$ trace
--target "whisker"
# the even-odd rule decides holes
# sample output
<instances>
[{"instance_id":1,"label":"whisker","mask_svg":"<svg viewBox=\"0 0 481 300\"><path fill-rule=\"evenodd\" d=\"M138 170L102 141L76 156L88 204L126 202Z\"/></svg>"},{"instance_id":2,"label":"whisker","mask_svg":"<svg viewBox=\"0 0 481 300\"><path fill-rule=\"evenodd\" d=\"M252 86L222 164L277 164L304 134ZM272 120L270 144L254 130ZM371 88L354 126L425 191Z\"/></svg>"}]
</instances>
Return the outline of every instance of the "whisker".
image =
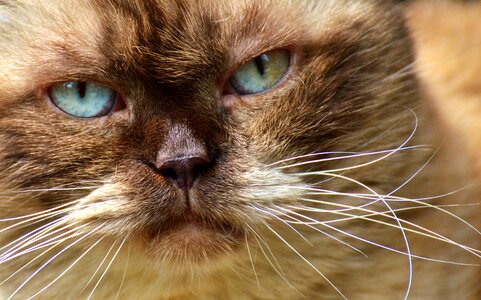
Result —
<instances>
[{"instance_id":1,"label":"whisker","mask_svg":"<svg viewBox=\"0 0 481 300\"><path fill-rule=\"evenodd\" d=\"M352 193L339 192L328 190L316 188L311 188L299 187L293 186L292 189L299 189L307 191L312 191L306 195L338 196L344 196L357 199L372 200L361 205L357 206L345 205L338 203L329 202L320 200L306 199L301 198L302 201L311 201L320 204L324 204L328 205L333 206L343 207L345 209L340 209L337 211L351 211L357 208L362 208L367 207L379 202L379 197L370 194Z\"/></svg>"},{"instance_id":2,"label":"whisker","mask_svg":"<svg viewBox=\"0 0 481 300\"><path fill-rule=\"evenodd\" d=\"M31 189L10 190L7 192L0 192L0 195L4 194L9 194L16 193L14 194L36 193L42 193L49 192L64 191L87 190L91 190L96 189L102 186L103 185L87 186L76 186L80 184L91 183L105 183L105 181L97 180L93 180L91 181L84 181L59 185L51 188ZM65 187L67 186L71 186L74 185L77 187Z\"/></svg>"},{"instance_id":3,"label":"whisker","mask_svg":"<svg viewBox=\"0 0 481 300\"><path fill-rule=\"evenodd\" d=\"M409 295L412 285L412 272L413 268L412 263L411 251L408 239L402 223L394 211L386 200L379 194L373 189L359 181L349 177L339 174L334 174L330 172L318 172L325 176L329 176L345 180L355 184L365 189L370 192L374 196L376 196L378 200L374 200L372 203L378 202L379 201L383 203L388 209L393 217L395 221L398 225L401 233L407 250L409 265L409 280L406 294L405 298ZM411 134L411 138L413 136L415 131L414 130ZM416 116L416 129L417 127L417 118ZM410 138L404 142L407 143ZM390 155L389 153L385 158Z\"/></svg>"},{"instance_id":4,"label":"whisker","mask_svg":"<svg viewBox=\"0 0 481 300\"><path fill-rule=\"evenodd\" d=\"M300 293L295 286L292 285L286 276L284 272L277 259L271 250L268 244L252 227L247 224L245 225L254 233L254 237L256 240L261 251L268 262L277 274L293 289ZM273 263L272 261L267 254L262 246L260 240L265 245L272 258L274 261Z\"/></svg>"},{"instance_id":5,"label":"whisker","mask_svg":"<svg viewBox=\"0 0 481 300\"><path fill-rule=\"evenodd\" d=\"M32 223L32 221L45 220L51 217L59 215L73 210L73 208L67 208L59 211L51 212L48 214L35 216L35 217L19 222L16 223L6 227L0 230L0 234L7 231L20 226L20 225L24 225Z\"/></svg>"},{"instance_id":6,"label":"whisker","mask_svg":"<svg viewBox=\"0 0 481 300\"><path fill-rule=\"evenodd\" d=\"M481 258L481 251L458 243L440 234L423 227L411 222L401 219L400 220L404 223L424 231L426 232L423 232L409 228L405 228L406 231L413 233L443 242L459 247L463 249L476 256ZM378 220L368 218L372 216L382 215L387 218L392 218L392 216L387 215L384 213L380 213L374 212L371 214L351 217L350 219L361 219L373 222L391 227L399 229L400 228L396 225ZM343 220L341 218L336 220L326 221L321 223L325 224L330 223L335 223ZM400 209L396 211L401 211L404 209Z\"/></svg>"},{"instance_id":7,"label":"whisker","mask_svg":"<svg viewBox=\"0 0 481 300\"><path fill-rule=\"evenodd\" d=\"M126 277L129 263L130 257L130 253L131 247L130 249L131 244L129 244L129 247L127 253L127 257L125 266L123 274L119 288L115 300L119 299L121 293Z\"/></svg>"},{"instance_id":8,"label":"whisker","mask_svg":"<svg viewBox=\"0 0 481 300\"><path fill-rule=\"evenodd\" d=\"M413 199L405 199L400 201L406 201L421 205L427 208L431 208L439 211L446 214L463 223L480 235L481 235L481 231L471 224L465 220L451 212L445 209L443 209L441 205L434 205L421 201ZM396 201L398 200L391 200L391 199L388 201ZM480 205L478 204L471 204L474 205ZM392 198L396 199L396 197Z\"/></svg>"},{"instance_id":9,"label":"whisker","mask_svg":"<svg viewBox=\"0 0 481 300\"><path fill-rule=\"evenodd\" d=\"M1 247L0 246L0 251L7 248L28 238L53 225L61 221L61 219L57 219L53 221L52 221L37 228L31 231L8 243Z\"/></svg>"},{"instance_id":10,"label":"whisker","mask_svg":"<svg viewBox=\"0 0 481 300\"><path fill-rule=\"evenodd\" d=\"M333 196L345 196L360 199L370 200L374 200L378 198L371 194L361 193L355 193L341 192L337 191L318 188L314 187L296 186L289 186L290 188L295 189L299 189L307 191L312 195ZM466 187L451 192L433 196L428 197L412 198L407 198L391 195L382 195L385 200L389 200L391 202L402 202L423 201L427 201L434 200L446 197L451 196L462 191L466 189ZM481 205L481 203L472 203L468 205ZM327 203L332 203L330 202L324 202Z\"/></svg>"},{"instance_id":11,"label":"whisker","mask_svg":"<svg viewBox=\"0 0 481 300\"><path fill-rule=\"evenodd\" d=\"M111 246L102 260L97 268L92 275L87 283L86 283L84 287L80 292L81 293L83 293L87 288L93 280L109 256L117 242L116 240Z\"/></svg>"},{"instance_id":12,"label":"whisker","mask_svg":"<svg viewBox=\"0 0 481 300\"><path fill-rule=\"evenodd\" d=\"M321 272L308 260L299 252L291 245L279 234L267 224L263 224L275 235L287 246L306 263L322 277L330 285L331 285L343 299L348 300L347 298L333 283Z\"/></svg>"},{"instance_id":13,"label":"whisker","mask_svg":"<svg viewBox=\"0 0 481 300\"><path fill-rule=\"evenodd\" d=\"M95 186L74 187L72 188L63 188L57 187L40 189L16 190L11 190L7 193L22 194L38 193L42 194L50 192L68 191L85 190L90 190L97 189L101 187L101 185L97 185Z\"/></svg>"},{"instance_id":14,"label":"whisker","mask_svg":"<svg viewBox=\"0 0 481 300\"><path fill-rule=\"evenodd\" d=\"M327 224L353 220L356 219L360 219L399 229L398 225L393 224L369 218L375 216L381 216L395 220L395 218L389 215L390 211L383 211L381 212L369 210L361 208L356 208L357 210L368 213L364 215L355 215L339 211L325 210L320 210L316 208L308 207L301 207L288 205L287 207L297 210L313 212L328 213L341 215L348 217L326 221L319 221L315 220L311 225L323 225ZM409 228L405 228L406 231L431 238L440 241L448 243L459 247L469 252L478 257L481 257L476 253L481 253L481 250L474 249L458 243L442 235L411 222L402 219L398 219L402 222L426 232L423 232ZM431 208L429 207L412 207L410 208L402 208L394 210L393 211L397 212L410 209L425 208Z\"/></svg>"},{"instance_id":15,"label":"whisker","mask_svg":"<svg viewBox=\"0 0 481 300\"><path fill-rule=\"evenodd\" d=\"M255 278L256 278L257 286L260 287L260 284L258 276L256 271L254 262L249 245L248 240L247 234L246 232L245 237L246 246L248 254L251 264Z\"/></svg>"},{"instance_id":16,"label":"whisker","mask_svg":"<svg viewBox=\"0 0 481 300\"><path fill-rule=\"evenodd\" d=\"M444 207L478 206L481 204L472 204L438 205L432 205L423 201L443 197L446 195L452 195L454 192L443 195L430 197L429 198L411 199L393 196L389 196L384 200L391 202L412 202L421 206L395 209L394 212L425 208L430 208L435 209L450 216L466 225L477 233L481 235L481 232L476 227L460 217L449 211L443 208ZM297 199L302 201L339 207L343 207L343 209L333 210L315 208L319 212L331 213L344 212L355 210L361 210L366 207L373 204L378 201L372 201L366 204L358 206L345 205L338 203L302 198ZM375 200L375 198L366 194L361 194L341 193L332 191L332 195L339 195L362 199ZM315 195L331 195L331 191L326 191L321 193L312 193ZM343 219L339 219L339 221L346 221L357 217L350 217ZM380 214L384 214L387 212L383 212ZM369 212L371 210L365 210Z\"/></svg>"},{"instance_id":17,"label":"whisker","mask_svg":"<svg viewBox=\"0 0 481 300\"><path fill-rule=\"evenodd\" d=\"M354 247L334 236L318 228L317 228L310 224L308 224L299 220L299 219L295 218L288 214L280 212L281 211L275 210L274 211L292 219L293 220L300 223L293 223L296 224L301 224L306 226L342 244L366 257L369 257L365 253L355 247ZM300 216L305 218L305 216L301 214L295 212L276 205L279 209L281 209L285 210L290 213ZM291 222L287 221L285 222L289 223Z\"/></svg>"},{"instance_id":18,"label":"whisker","mask_svg":"<svg viewBox=\"0 0 481 300\"><path fill-rule=\"evenodd\" d=\"M31 264L50 251L55 248L63 242L65 240L60 240L62 241L59 241L49 248L25 264L19 269L10 275L0 283L0 286L12 278L17 274L19 273Z\"/></svg>"},{"instance_id":19,"label":"whisker","mask_svg":"<svg viewBox=\"0 0 481 300\"><path fill-rule=\"evenodd\" d=\"M481 257L480 255L481 251L458 243L454 241L435 232L429 230L414 223L412 223L402 219L399 219L408 225L418 228L427 232L427 233L422 232L404 227L405 231L421 235L457 246L469 252L478 257ZM380 224L399 229L397 225L389 223L374 219L369 218L369 216L373 216L382 215L388 218L394 218L391 216L386 214L386 212L378 212L366 210L362 210L367 212L371 212L371 214L361 215L354 215L346 213L335 213L341 215L350 216L345 220L359 219ZM298 224L322 225L324 226L333 223L339 222L345 219L339 219L327 221L319 221L303 215L298 214L311 221L312 223L305 222L301 221L301 223L293 223ZM451 264L461 265L466 266L478 266L474 264L469 264L453 262L448 262L440 260L434 260L427 258L418 256L414 256L414 257L426 260L440 262L445 262ZM287 206L297 210L304 210L313 212L317 212L317 209L308 207L303 207ZM407 255L405 252L401 252L402 254ZM396 249L394 252L400 253ZM324 209L321 213L325 213ZM374 245L379 246L378 243ZM386 249L394 250L390 248ZM387 248L381 247L385 249Z\"/></svg>"},{"instance_id":20,"label":"whisker","mask_svg":"<svg viewBox=\"0 0 481 300\"><path fill-rule=\"evenodd\" d=\"M324 162L328 162L353 158L358 158L362 157L379 155L384 154L391 154L399 151L412 150L419 149L427 147L423 145L418 145L416 146L411 146L392 149L375 151L369 152L323 152L304 155L294 157L277 161L268 165L270 167L280 164L285 163L292 160L297 160L303 158L324 155L335 155L337 154L342 156L337 156L306 161L300 162L278 167L276 169L280 170L292 168L306 165L319 163Z\"/></svg>"},{"instance_id":21,"label":"whisker","mask_svg":"<svg viewBox=\"0 0 481 300\"><path fill-rule=\"evenodd\" d=\"M110 268L114 261L124 244L127 238L126 236L121 243L117 250L114 254L111 260L107 266L103 273L92 290L87 299L90 300L92 297L96 289L99 285L102 280Z\"/></svg>"},{"instance_id":22,"label":"whisker","mask_svg":"<svg viewBox=\"0 0 481 300\"><path fill-rule=\"evenodd\" d=\"M464 266L471 266L476 267L481 265L473 264L461 263L449 261L442 260L411 254L392 248L386 246L357 236L329 225L320 223L320 225L322 225L327 227L333 230L341 233L354 239L361 241L365 243L370 244L383 249L399 254L408 256L414 258L432 262L449 264L453 265Z\"/></svg>"},{"instance_id":23,"label":"whisker","mask_svg":"<svg viewBox=\"0 0 481 300\"><path fill-rule=\"evenodd\" d=\"M66 251L86 238L94 233L104 225L103 223L92 230L88 232L84 235L67 246L60 251L49 259L43 264L26 279L8 298L7 300L11 300L23 287L41 271L53 261Z\"/></svg>"},{"instance_id":24,"label":"whisker","mask_svg":"<svg viewBox=\"0 0 481 300\"><path fill-rule=\"evenodd\" d=\"M51 226L46 227L40 231L21 241L17 244L12 245L10 248L0 255L0 261L4 262L3 259L8 258L13 254L14 254L26 246L33 244L37 240L41 237L46 237L56 233L65 229L65 227L60 227L61 225L65 224L62 219L51 223ZM56 239L54 238L48 241ZM49 232L53 230L53 232ZM54 229L59 228L61 229Z\"/></svg>"},{"instance_id":25,"label":"whisker","mask_svg":"<svg viewBox=\"0 0 481 300\"><path fill-rule=\"evenodd\" d=\"M405 108L410 111L411 111L415 119L414 127L412 131L405 141L398 147L389 152L381 157L370 161L365 163L360 164L348 167L333 169L325 171L298 173L296 175L300 176L315 175L319 175L336 173L366 167L386 159L394 154L398 152L405 147L407 143L411 140L416 132L419 125L419 121L417 116L415 112L409 108ZM412 146L415 147L417 146Z\"/></svg>"},{"instance_id":26,"label":"whisker","mask_svg":"<svg viewBox=\"0 0 481 300\"><path fill-rule=\"evenodd\" d=\"M392 210L396 212L415 209L426 208L436 209L452 217L466 225L477 233L481 235L481 232L474 226L453 213L443 208L443 207L449 207L449 205L433 205L422 201L392 196L389 196L385 201L399 201L412 202L421 206L402 208ZM358 206L352 206L329 202L324 201L300 198L303 201L317 203L334 206L342 207L346 207L346 209L340 210L331 210L312 208L311 211L334 214L338 213L342 216L341 212L356 210L371 213L371 215L364 215L367 217L377 215L384 215L384 217L393 218L385 214L389 212L378 212L365 209L366 205ZM470 252L473 251L479 251L457 243L443 236L419 226L419 225L402 220L402 222L411 225L428 232L432 235L426 235L427 237L435 238L433 235L440 237L442 241L448 242L451 244L456 245ZM362 218L363 216L345 214L350 217L324 222L336 222ZM425 234L417 231L413 231L416 233L425 235ZM462 206L460 205L450 205L453 206ZM390 223L382 223L386 225ZM368 203L373 205L373 202ZM478 204L470 204L473 205L480 205Z\"/></svg>"},{"instance_id":27,"label":"whisker","mask_svg":"<svg viewBox=\"0 0 481 300\"><path fill-rule=\"evenodd\" d=\"M9 222L18 220L27 219L38 216L47 216L51 214L48 214L53 212L57 213L60 209L67 207L68 207L82 200L76 200L53 208L38 212L31 214L21 216L17 217L8 218L0 219L0 222ZM63 211L65 210L60 210Z\"/></svg>"},{"instance_id":28,"label":"whisker","mask_svg":"<svg viewBox=\"0 0 481 300\"><path fill-rule=\"evenodd\" d=\"M305 237L296 229L292 226L274 214L268 211L262 209L253 205L250 206L261 212L269 215L280 221L290 228L292 230L298 235L305 241L310 245L313 246L311 242Z\"/></svg>"},{"instance_id":29,"label":"whisker","mask_svg":"<svg viewBox=\"0 0 481 300\"><path fill-rule=\"evenodd\" d=\"M451 205L434 205L424 202L424 201L438 198L453 194L454 192L443 195L417 199L411 199L393 196L389 196L384 200L391 202L409 202L421 205L419 206L404 208L400 208L393 210L396 212L410 209L409 210L425 208L430 208L435 209L452 217L463 223L477 233L481 235L481 232L476 227L460 217L444 208L445 207L479 206L481 204L467 204L463 205L459 204ZM331 209L316 209L320 212L332 213L341 212L346 212L354 210L360 210L374 204L379 201L375 197L365 194L344 193L326 190L316 189L314 190L324 191L312 193L312 195L335 196L346 196L359 199L374 200L365 204L357 206L348 205L332 202L304 198L300 198L297 200L331 206L342 207L342 209L333 210ZM346 218L348 221L350 218Z\"/></svg>"},{"instance_id":30,"label":"whisker","mask_svg":"<svg viewBox=\"0 0 481 300\"><path fill-rule=\"evenodd\" d=\"M72 229L59 235L49 239L31 247L24 250L20 252L14 251L9 251L4 254L0 257L0 263L4 263L11 260L24 255L38 250L49 246L57 242L60 238L69 234L75 232L84 227L88 226L88 224L85 224L79 227L75 227ZM80 235L79 233L68 236L67 238L63 238L62 240L67 240L76 237ZM72 227L76 225L72 224L67 227ZM59 231L60 231L66 228L60 228ZM26 247L22 247L21 249Z\"/></svg>"},{"instance_id":31,"label":"whisker","mask_svg":"<svg viewBox=\"0 0 481 300\"><path fill-rule=\"evenodd\" d=\"M40 290L36 293L28 298L27 300L28 300L32 299L42 293L56 282L72 268L84 257L96 246L104 239L102 238L101 238L97 241L86 250L74 261L61 273L53 280Z\"/></svg>"}]
</instances>

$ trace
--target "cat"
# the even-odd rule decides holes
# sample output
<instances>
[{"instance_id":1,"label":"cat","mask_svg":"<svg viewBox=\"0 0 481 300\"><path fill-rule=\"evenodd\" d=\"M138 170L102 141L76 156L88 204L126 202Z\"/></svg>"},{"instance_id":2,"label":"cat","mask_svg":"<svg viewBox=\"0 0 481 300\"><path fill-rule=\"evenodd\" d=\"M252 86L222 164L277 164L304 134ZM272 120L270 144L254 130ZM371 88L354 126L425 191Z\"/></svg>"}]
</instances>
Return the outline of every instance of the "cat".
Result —
<instances>
[{"instance_id":1,"label":"cat","mask_svg":"<svg viewBox=\"0 0 481 300\"><path fill-rule=\"evenodd\" d=\"M0 292L1 299L477 299L481 297L479 188L465 144L444 120L430 93L415 71L413 43L405 21L402 1L368 0L304 1L134 0L4 0L0 2Z\"/></svg>"}]
</instances>

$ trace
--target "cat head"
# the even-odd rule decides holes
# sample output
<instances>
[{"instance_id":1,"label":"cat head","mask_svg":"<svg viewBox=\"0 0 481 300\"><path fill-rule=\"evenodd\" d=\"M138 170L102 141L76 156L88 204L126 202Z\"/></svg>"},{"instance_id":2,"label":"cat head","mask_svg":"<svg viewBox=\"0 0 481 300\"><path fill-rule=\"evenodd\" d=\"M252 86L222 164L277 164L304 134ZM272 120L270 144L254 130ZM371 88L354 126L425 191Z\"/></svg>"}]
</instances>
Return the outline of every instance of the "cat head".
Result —
<instances>
[{"instance_id":1,"label":"cat head","mask_svg":"<svg viewBox=\"0 0 481 300\"><path fill-rule=\"evenodd\" d=\"M323 194L363 193L375 196L364 184L387 190L396 187L410 162L410 155L401 151L416 125L411 109L416 108L415 80L411 74L401 74L412 61L410 45L399 10L389 1L92 1L1 1L0 36L0 190L2 217L35 215L25 224L31 230L47 223L51 229L73 230L87 244L100 239L132 242L154 258L175 263L208 261L241 250L246 239L276 223L296 207L318 207L329 202L361 205L356 197L328 198Z\"/></svg>"}]
</instances>

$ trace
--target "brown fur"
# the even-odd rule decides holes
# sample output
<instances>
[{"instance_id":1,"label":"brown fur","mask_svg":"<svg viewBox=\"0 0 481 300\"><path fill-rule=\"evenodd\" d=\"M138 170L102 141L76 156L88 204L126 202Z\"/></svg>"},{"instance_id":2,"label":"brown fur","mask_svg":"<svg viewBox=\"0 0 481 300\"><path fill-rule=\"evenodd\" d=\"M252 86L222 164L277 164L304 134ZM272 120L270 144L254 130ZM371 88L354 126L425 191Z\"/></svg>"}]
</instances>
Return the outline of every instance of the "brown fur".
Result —
<instances>
[{"instance_id":1,"label":"brown fur","mask_svg":"<svg viewBox=\"0 0 481 300\"><path fill-rule=\"evenodd\" d=\"M62 253L14 294L21 300L47 287L38 298L76 298L90 295L100 299L337 299L343 295L350 299L400 299L407 294L410 261L413 265L411 297L415 299L478 299L479 258L480 236L467 222L479 227L477 199L478 191L467 153L435 101L427 101L411 66L414 60L411 42L399 5L391 1L361 0L326 1L269 1L95 0L70 1L25 0L0 2L0 196L0 216L5 219L40 212L73 202L63 213L37 222L3 221L1 226L18 225L0 233L1 246L47 223L63 218L56 236L74 227L69 238L37 259L46 247L3 262L4 254L16 248L6 247L0 251L0 275L8 280L0 286L0 292L6 299L52 256ZM55 83L71 80L99 81L120 91L127 108L98 119L77 119L66 115L50 104L44 90ZM294 61L289 78L265 93L235 98L221 94L228 77L246 61L271 49L290 49ZM200 153L210 162L192 188L189 198L156 169L165 157L190 152ZM423 145L374 155L333 159L346 153L364 153ZM43 237L16 250L28 249L48 239ZM313 189L331 191L329 195L313 194ZM326 151L329 155L303 156ZM417 256L409 261L404 252ZM400 225L409 241L408 249ZM315 219L324 224L308 223ZM319 211L305 211L306 206Z\"/></svg>"}]
</instances>

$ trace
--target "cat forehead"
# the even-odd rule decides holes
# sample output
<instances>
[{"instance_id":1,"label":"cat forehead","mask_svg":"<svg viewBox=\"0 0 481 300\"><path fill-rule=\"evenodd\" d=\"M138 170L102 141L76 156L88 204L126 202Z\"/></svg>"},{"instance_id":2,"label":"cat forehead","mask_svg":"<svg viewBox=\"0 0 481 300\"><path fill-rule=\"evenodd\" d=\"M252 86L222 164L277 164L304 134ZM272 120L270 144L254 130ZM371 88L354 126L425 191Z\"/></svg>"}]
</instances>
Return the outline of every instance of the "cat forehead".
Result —
<instances>
[{"instance_id":1,"label":"cat forehead","mask_svg":"<svg viewBox=\"0 0 481 300\"><path fill-rule=\"evenodd\" d=\"M218 47L236 49L240 47L249 53L249 48L275 47L281 44L292 43L294 39L300 37L304 24L302 10L294 10L290 1L210 1L206 0L194 1L153 0L149 1L116 1L106 2L100 0L96 13L100 16L103 37L107 37L111 44L130 43L132 47L145 46L152 52L167 50L172 58L177 53L185 56L189 52L195 56L197 51L210 50L214 47ZM181 48L183 53L177 52Z\"/></svg>"},{"instance_id":2,"label":"cat forehead","mask_svg":"<svg viewBox=\"0 0 481 300\"><path fill-rule=\"evenodd\" d=\"M50 35L50 40L64 38L73 43L82 36L90 36L90 40L95 37L103 40L110 37L122 38L121 43L135 43L153 36L160 36L156 46L161 48L170 41L194 43L202 39L229 38L234 47L243 39L249 39L253 42L273 44L306 38L309 32L317 32L332 23L332 19L347 16L352 19L369 14L372 0L346 0L328 1L308 0L284 1L266 0L262 1L250 0L201 0L197 1L179 0L76 0L55 1L51 0L11 0L0 2L0 20L4 21L9 19L10 11L14 11L13 18L17 26L28 24L37 29L21 28L33 39L37 38L46 40L45 35ZM228 32L228 36L221 34ZM214 30L218 31L216 36Z\"/></svg>"},{"instance_id":3,"label":"cat forehead","mask_svg":"<svg viewBox=\"0 0 481 300\"><path fill-rule=\"evenodd\" d=\"M89 0L95 4L95 12L102 20L101 24L110 30L125 35L161 35L160 47L171 38L177 42L184 38L193 43L206 37L214 43L215 39L229 38L234 47L237 41L248 38L259 42L264 41L271 44L282 43L284 39L289 42L309 37L309 33L317 34L324 28L330 26L338 19L350 20L354 21L365 16L369 16L375 6L372 0L342 0L330 1L308 0L285 1L271 0L201 0L197 1L185 0L148 0L144 1L124 0Z\"/></svg>"},{"instance_id":4,"label":"cat forehead","mask_svg":"<svg viewBox=\"0 0 481 300\"><path fill-rule=\"evenodd\" d=\"M197 1L183 0L26 0L0 1L0 16L11 23L11 27L5 26L0 38L0 49L5 55L6 60L0 62L5 74L19 73L24 68L26 78L32 78L31 69L9 64L9 56L14 57L17 62L38 62L39 81L48 82L63 80L68 77L74 79L76 74L101 77L109 73L106 66L125 68L136 65L157 64L157 70L168 70L168 79L184 77L195 67L210 67L224 63L234 65L268 50L303 43L316 38L329 28L336 27L336 20L342 19L346 23L353 23L363 18L373 18L370 14L376 6L374 0L346 0L326 1L308 0L288 1L266 0L201 0Z\"/></svg>"}]
</instances>

